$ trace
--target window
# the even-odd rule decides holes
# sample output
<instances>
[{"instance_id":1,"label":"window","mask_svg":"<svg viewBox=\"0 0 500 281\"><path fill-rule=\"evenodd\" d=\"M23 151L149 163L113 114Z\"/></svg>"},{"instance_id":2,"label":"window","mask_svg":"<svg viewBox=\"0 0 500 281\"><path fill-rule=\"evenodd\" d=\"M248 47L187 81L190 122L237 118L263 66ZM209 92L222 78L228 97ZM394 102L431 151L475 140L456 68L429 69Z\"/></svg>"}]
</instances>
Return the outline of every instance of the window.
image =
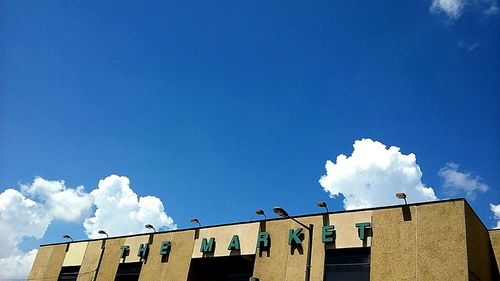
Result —
<instances>
[{"instance_id":1,"label":"window","mask_svg":"<svg viewBox=\"0 0 500 281\"><path fill-rule=\"evenodd\" d=\"M142 265L142 262L136 262L132 263L120 263L116 274L115 281L138 281Z\"/></svg>"},{"instance_id":2,"label":"window","mask_svg":"<svg viewBox=\"0 0 500 281\"><path fill-rule=\"evenodd\" d=\"M255 259L255 255L235 255L235 256L201 258L192 259L187 281L248 281L253 273Z\"/></svg>"},{"instance_id":3,"label":"window","mask_svg":"<svg viewBox=\"0 0 500 281\"><path fill-rule=\"evenodd\" d=\"M77 279L80 268L80 266L66 266L61 268L61 271L58 278L58 281L76 281Z\"/></svg>"},{"instance_id":4,"label":"window","mask_svg":"<svg viewBox=\"0 0 500 281\"><path fill-rule=\"evenodd\" d=\"M341 249L327 250L325 258L325 270L324 281L370 281L370 248L349 248L347 249Z\"/></svg>"}]
</instances>

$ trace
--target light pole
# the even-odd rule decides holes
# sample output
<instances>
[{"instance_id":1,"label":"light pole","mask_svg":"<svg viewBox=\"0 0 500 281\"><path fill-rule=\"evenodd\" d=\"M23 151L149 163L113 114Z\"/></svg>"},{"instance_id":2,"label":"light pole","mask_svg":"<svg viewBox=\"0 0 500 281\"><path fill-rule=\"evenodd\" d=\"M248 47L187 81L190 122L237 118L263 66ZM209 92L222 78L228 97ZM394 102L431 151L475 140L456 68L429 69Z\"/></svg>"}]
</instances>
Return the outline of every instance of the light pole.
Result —
<instances>
[{"instance_id":1,"label":"light pole","mask_svg":"<svg viewBox=\"0 0 500 281\"><path fill-rule=\"evenodd\" d=\"M198 224L198 225L201 229L201 224L197 218L193 218L192 220L191 218L191 223L195 223Z\"/></svg>"},{"instance_id":2,"label":"light pole","mask_svg":"<svg viewBox=\"0 0 500 281\"><path fill-rule=\"evenodd\" d=\"M264 211L261 209L257 209L256 212L257 215L261 215L264 216L264 220L267 220L267 218Z\"/></svg>"},{"instance_id":3,"label":"light pole","mask_svg":"<svg viewBox=\"0 0 500 281\"><path fill-rule=\"evenodd\" d=\"M98 234L105 235L106 235L106 238L109 238L109 235L103 230L98 230Z\"/></svg>"},{"instance_id":4,"label":"light pole","mask_svg":"<svg viewBox=\"0 0 500 281\"><path fill-rule=\"evenodd\" d=\"M309 226L306 225L302 223L294 218L289 216L289 215L283 208L279 207L275 207L274 209L273 207L273 212L280 216L284 218L289 218L291 219L303 227L308 230L308 248L306 260L305 279L305 281L309 281L310 279L311 262L312 246L313 224L309 224Z\"/></svg>"},{"instance_id":5,"label":"light pole","mask_svg":"<svg viewBox=\"0 0 500 281\"><path fill-rule=\"evenodd\" d=\"M145 228L150 229L151 229L155 232L153 233L156 233L156 231L155 227L151 224L147 224L146 223Z\"/></svg>"},{"instance_id":6,"label":"light pole","mask_svg":"<svg viewBox=\"0 0 500 281\"><path fill-rule=\"evenodd\" d=\"M326 209L326 212L329 213L328 206L327 208L327 203L324 201L318 201L317 204L317 206L321 208L321 207Z\"/></svg>"},{"instance_id":7,"label":"light pole","mask_svg":"<svg viewBox=\"0 0 500 281\"><path fill-rule=\"evenodd\" d=\"M396 195L397 198L400 199L404 199L405 203L406 206L407 204L407 202L406 197L407 197L405 193L403 192L397 192Z\"/></svg>"},{"instance_id":8,"label":"light pole","mask_svg":"<svg viewBox=\"0 0 500 281\"><path fill-rule=\"evenodd\" d=\"M72 243L73 241L72 237L66 234L64 235L63 236L64 239L69 239Z\"/></svg>"}]
</instances>

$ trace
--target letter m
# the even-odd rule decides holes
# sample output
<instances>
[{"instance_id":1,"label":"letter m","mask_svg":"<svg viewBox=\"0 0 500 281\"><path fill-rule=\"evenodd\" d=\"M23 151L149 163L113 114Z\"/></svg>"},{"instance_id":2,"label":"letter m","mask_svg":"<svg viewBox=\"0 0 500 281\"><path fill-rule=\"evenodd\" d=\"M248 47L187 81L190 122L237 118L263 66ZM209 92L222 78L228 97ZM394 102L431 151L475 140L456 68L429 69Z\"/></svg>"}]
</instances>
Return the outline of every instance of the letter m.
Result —
<instances>
[{"instance_id":1,"label":"letter m","mask_svg":"<svg viewBox=\"0 0 500 281\"><path fill-rule=\"evenodd\" d=\"M205 238L203 238L201 244L200 252L206 253L209 252L213 252L214 250L215 238L210 238L207 242L207 239Z\"/></svg>"}]
</instances>

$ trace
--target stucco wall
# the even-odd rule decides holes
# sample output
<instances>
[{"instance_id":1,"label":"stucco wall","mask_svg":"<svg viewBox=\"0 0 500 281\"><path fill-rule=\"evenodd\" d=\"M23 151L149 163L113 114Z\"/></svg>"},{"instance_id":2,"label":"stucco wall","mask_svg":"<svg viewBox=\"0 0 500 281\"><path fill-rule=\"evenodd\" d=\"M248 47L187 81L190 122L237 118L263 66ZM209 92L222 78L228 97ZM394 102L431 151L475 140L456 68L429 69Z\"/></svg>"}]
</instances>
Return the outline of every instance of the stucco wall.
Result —
<instances>
[{"instance_id":1,"label":"stucco wall","mask_svg":"<svg viewBox=\"0 0 500 281\"><path fill-rule=\"evenodd\" d=\"M465 239L465 218L464 201L453 201L436 204L428 204L406 207L401 207L375 210L373 217L373 230L371 264L371 281L434 280L468 280L467 263L467 255Z\"/></svg>"},{"instance_id":2,"label":"stucco wall","mask_svg":"<svg viewBox=\"0 0 500 281\"><path fill-rule=\"evenodd\" d=\"M69 248L65 255L64 261L62 266L80 266L83 260L84 256L88 243L87 241L83 242L70 243Z\"/></svg>"},{"instance_id":3,"label":"stucco wall","mask_svg":"<svg viewBox=\"0 0 500 281\"><path fill-rule=\"evenodd\" d=\"M289 229L295 229L302 226L290 219L282 220L268 221L264 223L265 229L271 235L271 246L269 251L257 251L254 269L254 276L259 278L262 281L295 281L304 280L306 260L307 256L309 235L307 230L303 229L302 247L293 247L288 244L288 233ZM313 241L311 257L311 280L323 281L325 256L325 249L357 247L370 246L372 237L368 237L364 242L359 239L357 229L354 223L363 222L371 222L372 211L359 212L312 216L297 218L297 220L306 225L313 224ZM322 225L334 225L336 230L336 243L332 244L326 244L322 242Z\"/></svg>"},{"instance_id":4,"label":"stucco wall","mask_svg":"<svg viewBox=\"0 0 500 281\"><path fill-rule=\"evenodd\" d=\"M77 281L83 281L92 280L95 276L96 271L98 264L99 258L101 253L101 249L103 242L101 239L96 241L92 241L88 242L83 258L79 274Z\"/></svg>"},{"instance_id":5,"label":"stucco wall","mask_svg":"<svg viewBox=\"0 0 500 281\"><path fill-rule=\"evenodd\" d=\"M463 199L438 203L386 208L372 210L310 216L296 218L305 225L314 224L311 276L311 280L323 281L325 254L325 249L371 246L371 281L471 280L468 275L481 280L497 280L500 255L500 231L492 231L488 233L473 211ZM247 224L188 230L106 239L100 268L98 274L98 280L114 280L119 263L125 261L119 257L120 249L123 244L130 246L130 252L125 262L137 261L137 246L151 239L150 252L142 267L140 281L187 281L192 258L199 258L199 240L205 236L217 238L216 250L223 255L229 255L226 245L233 234L239 234L242 248L247 254L255 250L257 231L267 231L270 235L271 247L267 249L256 249L253 275L263 281L298 281L304 279L308 239L308 230L303 229L302 247L288 246L288 231L302 226L290 219L281 219ZM84 242L76 242L67 248L68 243L41 247L30 274L31 280L57 280L63 261L68 265L75 265L81 261L79 281L89 280L94 276L101 253L102 240ZM357 235L357 230L353 225L359 222L372 222L372 236L362 242ZM322 225L334 225L338 235L335 243L327 244L322 243ZM159 253L161 241L171 241L171 249L168 258L163 258Z\"/></svg>"},{"instance_id":6,"label":"stucco wall","mask_svg":"<svg viewBox=\"0 0 500 281\"><path fill-rule=\"evenodd\" d=\"M64 259L66 252L67 244L61 244L57 245L42 247L39 249L34 263L30 274L28 280L39 280L56 281L60 272Z\"/></svg>"},{"instance_id":7,"label":"stucco wall","mask_svg":"<svg viewBox=\"0 0 500 281\"><path fill-rule=\"evenodd\" d=\"M204 254L200 251L202 238L210 239L211 238L215 238L216 247L213 253L213 257L229 256L231 251L228 250L229 244L234 235L238 235L240 243L240 255L251 255L255 254L257 238L259 227L259 223L254 223L239 225L233 225L200 229L198 237L194 242L194 247L192 253L192 258L201 258Z\"/></svg>"},{"instance_id":8,"label":"stucco wall","mask_svg":"<svg viewBox=\"0 0 500 281\"><path fill-rule=\"evenodd\" d=\"M500 230L490 230L489 233L491 244L493 251L495 259L497 265L497 269L499 269L500 271Z\"/></svg>"},{"instance_id":9,"label":"stucco wall","mask_svg":"<svg viewBox=\"0 0 500 281\"><path fill-rule=\"evenodd\" d=\"M500 280L500 276L498 275L498 271L490 241L489 233L480 220L468 204L465 204L466 226L467 249L468 261L468 265L470 281L481 280L481 281Z\"/></svg>"},{"instance_id":10,"label":"stucco wall","mask_svg":"<svg viewBox=\"0 0 500 281\"><path fill-rule=\"evenodd\" d=\"M187 280L194 242L195 230L188 230L186 231L182 231L170 233L163 233L154 236L153 243L150 247L150 253L147 260L143 265L139 281L183 281ZM172 241L170 253L164 260L160 254L159 256L159 251L162 241Z\"/></svg>"},{"instance_id":11,"label":"stucco wall","mask_svg":"<svg viewBox=\"0 0 500 281\"><path fill-rule=\"evenodd\" d=\"M118 267L120 261L120 257L119 255L121 246L124 245L125 238L112 238L106 240L104 252L101 262L97 277L97 280L114 280Z\"/></svg>"}]
</instances>

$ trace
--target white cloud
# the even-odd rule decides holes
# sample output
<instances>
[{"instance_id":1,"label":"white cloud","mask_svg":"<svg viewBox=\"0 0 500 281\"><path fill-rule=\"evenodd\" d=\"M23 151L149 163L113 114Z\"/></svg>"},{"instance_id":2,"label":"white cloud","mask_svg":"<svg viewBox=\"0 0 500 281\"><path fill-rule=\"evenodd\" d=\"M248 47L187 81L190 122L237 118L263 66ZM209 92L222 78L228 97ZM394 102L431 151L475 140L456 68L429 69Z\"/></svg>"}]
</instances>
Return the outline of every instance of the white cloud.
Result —
<instances>
[{"instance_id":1,"label":"white cloud","mask_svg":"<svg viewBox=\"0 0 500 281\"><path fill-rule=\"evenodd\" d=\"M461 192L465 192L467 198L471 200L475 199L477 192L485 192L489 189L488 185L483 183L480 177L472 175L470 172L462 172L458 171L459 165L452 163L447 163L444 167L439 170L439 175L444 181L443 185L451 195L456 195Z\"/></svg>"},{"instance_id":2,"label":"white cloud","mask_svg":"<svg viewBox=\"0 0 500 281\"><path fill-rule=\"evenodd\" d=\"M479 3L482 4L483 8L485 6L483 9L484 13L488 15L494 15L498 14L499 10L498 9L498 4L497 0L480 0Z\"/></svg>"},{"instance_id":3,"label":"white cloud","mask_svg":"<svg viewBox=\"0 0 500 281\"><path fill-rule=\"evenodd\" d=\"M488 15L494 15L498 14L499 11L498 6L495 0L488 8L484 10L484 13Z\"/></svg>"},{"instance_id":4,"label":"white cloud","mask_svg":"<svg viewBox=\"0 0 500 281\"><path fill-rule=\"evenodd\" d=\"M84 222L84 226L90 238L96 238L98 228L106 229L110 235L117 235L144 231L144 223L153 223L158 229L175 228L173 221L164 211L163 204L159 198L151 196L139 197L129 186L129 178L112 175L100 181L98 187L89 194L84 191L83 186L68 188L63 181L49 181L37 176L31 184L24 184L20 186L21 192L14 189L7 189L0 194L0 229L1 233L0 246L0 279L26 279L37 251L36 249L25 253L19 249L24 238L31 237L41 239L52 221L56 220L76 222ZM94 204L96 208L92 215Z\"/></svg>"},{"instance_id":5,"label":"white cloud","mask_svg":"<svg viewBox=\"0 0 500 281\"><path fill-rule=\"evenodd\" d=\"M496 223L495 229L500 229L500 204L494 205L496 204L490 204L490 208L491 210L494 214L494 219L497 220Z\"/></svg>"},{"instance_id":6,"label":"white cloud","mask_svg":"<svg viewBox=\"0 0 500 281\"><path fill-rule=\"evenodd\" d=\"M432 5L431 3L430 11L434 13L442 13L442 12L446 13L449 18L454 20L458 19L461 15L463 10L466 3L466 1L464 0L432 0Z\"/></svg>"},{"instance_id":7,"label":"white cloud","mask_svg":"<svg viewBox=\"0 0 500 281\"><path fill-rule=\"evenodd\" d=\"M13 255L6 258L0 258L0 280L21 280L26 279L28 275L37 253L38 249L34 249L24 254Z\"/></svg>"},{"instance_id":8,"label":"white cloud","mask_svg":"<svg viewBox=\"0 0 500 281\"><path fill-rule=\"evenodd\" d=\"M499 13L497 0L433 0L429 9L431 12L436 14L445 13L450 20L456 20L463 14L466 9L470 11L483 11L484 14L489 15L495 15Z\"/></svg>"},{"instance_id":9,"label":"white cloud","mask_svg":"<svg viewBox=\"0 0 500 281\"><path fill-rule=\"evenodd\" d=\"M325 165L326 173L319 181L324 190L333 198L342 194L344 198L344 209L352 209L403 203L395 197L395 192L406 192L409 201L414 202L433 200L437 199L432 188L426 186L421 182L422 172L416 162L416 158L414 154L403 155L398 147L392 146L388 149L382 143L369 139L355 140L353 154L348 157L342 154L337 156L336 163L328 160Z\"/></svg>"},{"instance_id":10,"label":"white cloud","mask_svg":"<svg viewBox=\"0 0 500 281\"><path fill-rule=\"evenodd\" d=\"M2 239L0 239L0 258L4 258L13 254L19 254L17 248L24 237L33 237L38 239L42 238L52 218L43 208L40 204L26 197L16 190L12 189L8 189L0 194L0 227L2 234Z\"/></svg>"},{"instance_id":11,"label":"white cloud","mask_svg":"<svg viewBox=\"0 0 500 281\"><path fill-rule=\"evenodd\" d=\"M25 278L29 272L37 250L33 250L26 253L22 252L19 248L24 238L30 237L41 240L51 222L56 219L67 221L82 221L85 215L88 215L91 209L90 195L83 193L83 187L78 187L74 189L66 187L63 181L49 181L36 176L32 184L21 185L21 192L13 189L8 189L0 193L0 227L2 234L0 242L0 278Z\"/></svg>"},{"instance_id":12,"label":"white cloud","mask_svg":"<svg viewBox=\"0 0 500 281\"><path fill-rule=\"evenodd\" d=\"M160 199L152 196L140 197L130 188L130 182L128 178L123 176L111 175L99 181L98 188L94 190L90 193L93 199L96 209L94 216L85 220L84 225L87 235L91 238L102 237L96 232L100 229L104 229L109 235L124 235L144 231L144 225L147 223L153 224L157 229L173 229L176 227L173 223L173 219L165 213L163 204Z\"/></svg>"},{"instance_id":13,"label":"white cloud","mask_svg":"<svg viewBox=\"0 0 500 281\"><path fill-rule=\"evenodd\" d=\"M25 278L30 270L36 252L23 253L19 248L23 238L27 237L42 238L48 226L52 220L51 215L44 209L42 205L26 197L18 191L13 189L8 189L0 193L0 227L1 231L0 250L0 279Z\"/></svg>"},{"instance_id":14,"label":"white cloud","mask_svg":"<svg viewBox=\"0 0 500 281\"><path fill-rule=\"evenodd\" d=\"M40 177L36 177L31 185L21 185L21 191L25 194L43 204L47 212L51 214L56 219L60 219L66 221L78 221L90 215L92 205L91 196L83 191L83 186L79 186L75 188L67 188L64 181L52 181L46 180Z\"/></svg>"},{"instance_id":15,"label":"white cloud","mask_svg":"<svg viewBox=\"0 0 500 281\"><path fill-rule=\"evenodd\" d=\"M479 47L479 44L477 42L467 43L465 41L461 40L458 44L458 48L461 49L471 52Z\"/></svg>"}]
</instances>

